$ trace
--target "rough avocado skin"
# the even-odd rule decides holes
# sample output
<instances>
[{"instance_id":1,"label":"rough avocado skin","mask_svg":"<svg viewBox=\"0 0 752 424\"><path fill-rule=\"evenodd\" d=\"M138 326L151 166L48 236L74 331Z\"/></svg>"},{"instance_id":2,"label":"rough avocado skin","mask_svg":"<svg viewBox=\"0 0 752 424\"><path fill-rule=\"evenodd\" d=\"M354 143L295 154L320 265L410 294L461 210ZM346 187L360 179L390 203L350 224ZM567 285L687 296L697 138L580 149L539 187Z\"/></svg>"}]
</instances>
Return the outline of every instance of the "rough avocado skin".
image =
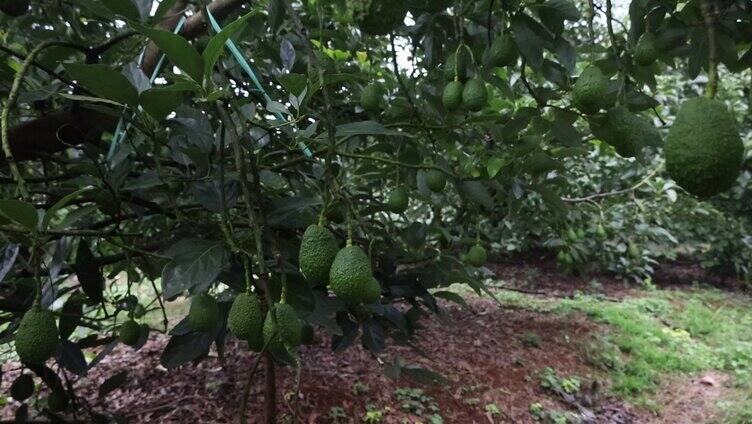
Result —
<instances>
[{"instance_id":1,"label":"rough avocado skin","mask_svg":"<svg viewBox=\"0 0 752 424\"><path fill-rule=\"evenodd\" d=\"M406 188L402 187L398 187L391 192L387 202L388 209L394 213L401 213L405 211L408 207L409 203L409 198L408 193Z\"/></svg>"},{"instance_id":2,"label":"rough avocado skin","mask_svg":"<svg viewBox=\"0 0 752 424\"><path fill-rule=\"evenodd\" d=\"M29 398L33 394L34 390L34 384L32 376L28 374L22 374L14 380L10 388L10 393L13 399L21 402Z\"/></svg>"},{"instance_id":3,"label":"rough avocado skin","mask_svg":"<svg viewBox=\"0 0 752 424\"><path fill-rule=\"evenodd\" d=\"M446 86L443 93L442 98L442 102L445 108L449 110L455 110L459 108L462 104L462 100L463 86L461 82L457 81L450 81Z\"/></svg>"},{"instance_id":4,"label":"rough avocado skin","mask_svg":"<svg viewBox=\"0 0 752 424\"><path fill-rule=\"evenodd\" d=\"M599 68L595 66L588 66L581 74L574 85L572 91L574 105L583 112L589 114L598 112L603 104L606 96L608 85L608 80Z\"/></svg>"},{"instance_id":5,"label":"rough avocado skin","mask_svg":"<svg viewBox=\"0 0 752 424\"><path fill-rule=\"evenodd\" d=\"M288 304L277 304L275 307L275 313L278 327L275 327L274 321L272 320L271 311L268 312L263 325L263 333L264 339L272 349L283 349L285 344L291 347L295 347L301 344L302 330L302 325L293 307Z\"/></svg>"},{"instance_id":6,"label":"rough avocado skin","mask_svg":"<svg viewBox=\"0 0 752 424\"><path fill-rule=\"evenodd\" d=\"M332 265L330 272L330 286L335 295L347 305L352 306L362 303L367 285L371 283L372 277L372 270L370 260L363 250L356 246L347 246L339 251Z\"/></svg>"},{"instance_id":7,"label":"rough avocado skin","mask_svg":"<svg viewBox=\"0 0 752 424\"><path fill-rule=\"evenodd\" d=\"M31 364L38 364L44 362L55 354L57 349L59 336L54 317L52 312L37 307L33 307L24 314L15 337L15 346L17 354L23 362Z\"/></svg>"},{"instance_id":8,"label":"rough avocado skin","mask_svg":"<svg viewBox=\"0 0 752 424\"><path fill-rule=\"evenodd\" d=\"M217 303L210 295L204 294L200 294L192 297L191 303L188 316L188 321L191 327L196 331L207 332L214 329L219 319L219 308Z\"/></svg>"},{"instance_id":9,"label":"rough avocado skin","mask_svg":"<svg viewBox=\"0 0 752 424\"><path fill-rule=\"evenodd\" d=\"M655 44L655 37L649 33L645 33L640 38L635 46L634 55L634 61L639 65L644 66L648 66L656 61L658 54Z\"/></svg>"},{"instance_id":10,"label":"rough avocado skin","mask_svg":"<svg viewBox=\"0 0 752 424\"><path fill-rule=\"evenodd\" d=\"M476 244L470 248L466 255L465 259L466 263L474 267L481 267L486 263L487 257L485 249L481 246Z\"/></svg>"},{"instance_id":11,"label":"rough avocado skin","mask_svg":"<svg viewBox=\"0 0 752 424\"><path fill-rule=\"evenodd\" d=\"M636 157L644 146L657 146L661 144L661 140L660 135L655 127L649 122L643 118L629 111L627 107L619 105L609 109L604 120L599 124L592 121L591 126L594 135L609 144L613 146L618 154L624 157Z\"/></svg>"},{"instance_id":12,"label":"rough avocado skin","mask_svg":"<svg viewBox=\"0 0 752 424\"><path fill-rule=\"evenodd\" d=\"M407 3L403 0L347 0L346 3L351 14L358 27L366 34L373 35L383 35L387 34L400 25L404 23L404 19L407 12Z\"/></svg>"},{"instance_id":13,"label":"rough avocado skin","mask_svg":"<svg viewBox=\"0 0 752 424\"><path fill-rule=\"evenodd\" d=\"M509 35L503 35L502 37L497 37L488 49L486 57L490 65L498 67L511 66L516 64L518 59L518 50L514 39Z\"/></svg>"},{"instance_id":14,"label":"rough avocado skin","mask_svg":"<svg viewBox=\"0 0 752 424\"><path fill-rule=\"evenodd\" d=\"M457 80L463 82L467 80L468 73L468 69L472 61L471 53L468 47L462 44L456 51L452 51L448 56L445 65L445 77L449 80Z\"/></svg>"},{"instance_id":15,"label":"rough avocado skin","mask_svg":"<svg viewBox=\"0 0 752 424\"><path fill-rule=\"evenodd\" d=\"M426 184L430 191L437 192L437 193L443 191L446 185L446 177L444 173L440 171L434 169L427 172L426 177Z\"/></svg>"},{"instance_id":16,"label":"rough avocado skin","mask_svg":"<svg viewBox=\"0 0 752 424\"><path fill-rule=\"evenodd\" d=\"M485 107L488 101L488 93L484 81L479 78L474 78L467 83L464 88L462 98L462 103L464 108L470 111L480 111Z\"/></svg>"},{"instance_id":17,"label":"rough avocado skin","mask_svg":"<svg viewBox=\"0 0 752 424\"><path fill-rule=\"evenodd\" d=\"M369 283L367 284L363 293L363 304L371 304L376 302L380 300L381 294L381 287L379 283L376 279L372 277Z\"/></svg>"},{"instance_id":18,"label":"rough avocado skin","mask_svg":"<svg viewBox=\"0 0 752 424\"><path fill-rule=\"evenodd\" d=\"M734 118L722 102L702 97L686 100L681 107L667 136L665 149L666 169L677 184L690 193L700 198L708 198L729 189L735 182L741 171L744 155L744 147Z\"/></svg>"},{"instance_id":19,"label":"rough avocado skin","mask_svg":"<svg viewBox=\"0 0 752 424\"><path fill-rule=\"evenodd\" d=\"M30 3L29 0L0 0L0 11L7 15L11 17L18 17L23 15L27 12Z\"/></svg>"},{"instance_id":20,"label":"rough avocado skin","mask_svg":"<svg viewBox=\"0 0 752 424\"><path fill-rule=\"evenodd\" d=\"M136 321L132 320L128 320L121 325L118 331L118 337L119 341L127 345L132 346L138 342L140 334L140 326Z\"/></svg>"},{"instance_id":21,"label":"rough avocado skin","mask_svg":"<svg viewBox=\"0 0 752 424\"><path fill-rule=\"evenodd\" d=\"M254 294L244 293L240 293L234 300L229 311L228 316L227 323L229 331L238 339L249 341L250 346L255 346L261 341L262 335L263 315L258 297Z\"/></svg>"},{"instance_id":22,"label":"rough avocado skin","mask_svg":"<svg viewBox=\"0 0 752 424\"><path fill-rule=\"evenodd\" d=\"M299 252L299 263L301 271L309 283L313 285L325 284L328 280L329 270L334 259L339 249L335 237L327 228L315 224L309 226L305 231L303 235Z\"/></svg>"},{"instance_id":23,"label":"rough avocado skin","mask_svg":"<svg viewBox=\"0 0 752 424\"><path fill-rule=\"evenodd\" d=\"M383 92L381 85L374 83L368 85L362 90L360 102L363 109L370 112L376 112L380 110L381 103Z\"/></svg>"}]
</instances>

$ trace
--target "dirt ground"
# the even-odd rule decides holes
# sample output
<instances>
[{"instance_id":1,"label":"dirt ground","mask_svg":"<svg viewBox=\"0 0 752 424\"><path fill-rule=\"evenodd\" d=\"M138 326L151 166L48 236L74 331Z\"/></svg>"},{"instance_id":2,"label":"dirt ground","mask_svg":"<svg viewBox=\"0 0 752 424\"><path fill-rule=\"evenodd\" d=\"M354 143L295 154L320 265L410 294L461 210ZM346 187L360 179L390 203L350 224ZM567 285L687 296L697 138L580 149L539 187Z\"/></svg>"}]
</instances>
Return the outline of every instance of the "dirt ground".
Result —
<instances>
[{"instance_id":1,"label":"dirt ground","mask_svg":"<svg viewBox=\"0 0 752 424\"><path fill-rule=\"evenodd\" d=\"M415 349L391 345L383 356L375 358L357 345L340 354L331 353L328 339L300 349L303 363L299 396L300 423L362 422L368 408L383 411L383 423L427 423L431 413L425 412L420 416L403 409L395 394L396 388L422 388L426 394L424 406L436 405L444 423L533 423L529 405L537 402L548 408L572 411L596 423L703 423L707 417L696 416L696 411L711 410L710 404L722 395L725 376L718 374L671 382L666 393L666 413L656 417L608 397L604 376L588 365L582 353L584 345L601 329L585 318L501 308L490 300L470 298L468 308L442 302L450 319L435 316L425 319ZM231 340L223 363L215 355L195 365L186 365L169 372L159 365L159 356L168 339L164 335L154 335L138 353L122 344L86 377L74 384L95 410L116 413L130 423L237 423L239 401L246 376L254 357ZM501 264L493 268L509 287L561 296L568 296L575 290L597 290L579 278L555 277L545 267L513 266ZM384 367L398 359L442 374L450 382L442 386L424 386L407 379L392 380L385 376ZM585 397L569 398L541 389L540 374L547 366L561 376L578 375L583 382ZM295 378L287 367L277 372L279 415L291 416L294 408ZM263 366L252 389L248 417L253 424L261 420ZM98 387L104 380L122 370L128 370L128 380L122 387L103 397L97 396ZM617 282L602 281L598 290L615 297L637 294L634 289ZM4 364L2 391L6 391L16 372L17 364ZM10 419L19 404L12 402L0 409L0 418ZM334 422L330 417L331 408L340 408L346 417ZM528 334L538 335L534 344L525 338ZM528 287L532 277L536 282L535 287Z\"/></svg>"}]
</instances>

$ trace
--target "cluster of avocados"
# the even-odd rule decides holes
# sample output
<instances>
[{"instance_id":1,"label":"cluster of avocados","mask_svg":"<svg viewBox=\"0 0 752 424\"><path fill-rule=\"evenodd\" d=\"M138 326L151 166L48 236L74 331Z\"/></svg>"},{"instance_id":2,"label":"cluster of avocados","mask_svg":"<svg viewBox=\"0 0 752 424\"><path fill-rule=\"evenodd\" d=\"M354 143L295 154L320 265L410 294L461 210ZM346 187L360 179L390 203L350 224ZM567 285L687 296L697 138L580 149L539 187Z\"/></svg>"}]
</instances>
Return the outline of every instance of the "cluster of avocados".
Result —
<instances>
[{"instance_id":1,"label":"cluster of avocados","mask_svg":"<svg viewBox=\"0 0 752 424\"><path fill-rule=\"evenodd\" d=\"M30 0L0 0L0 11L6 15L10 17L19 17L27 13L30 5Z\"/></svg>"},{"instance_id":2,"label":"cluster of avocados","mask_svg":"<svg viewBox=\"0 0 752 424\"><path fill-rule=\"evenodd\" d=\"M304 233L301 243L299 255L299 262L301 271L304 276L311 284L318 285L327 283L336 296L347 305L352 307L364 304L376 303L382 294L380 285L373 275L370 259L362 249L348 241L345 247L339 249L333 234L320 223L309 226Z\"/></svg>"}]
</instances>

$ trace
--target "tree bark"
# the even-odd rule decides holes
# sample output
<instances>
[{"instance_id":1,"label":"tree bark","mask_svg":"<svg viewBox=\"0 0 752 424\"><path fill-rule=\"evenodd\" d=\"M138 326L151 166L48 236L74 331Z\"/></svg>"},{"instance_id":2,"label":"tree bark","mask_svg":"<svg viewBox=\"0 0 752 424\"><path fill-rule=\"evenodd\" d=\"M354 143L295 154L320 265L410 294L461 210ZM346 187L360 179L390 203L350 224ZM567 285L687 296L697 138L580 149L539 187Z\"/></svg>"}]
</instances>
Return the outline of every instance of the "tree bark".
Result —
<instances>
[{"instance_id":1,"label":"tree bark","mask_svg":"<svg viewBox=\"0 0 752 424\"><path fill-rule=\"evenodd\" d=\"M69 107L63 107L57 110L9 129L9 143L16 161L34 159L58 152L82 143L98 140L104 131L113 131L118 118L91 109L81 108L76 111ZM215 0L207 7L217 20L221 20L248 2L248 0ZM180 34L187 39L192 39L207 31L203 10L188 18ZM157 46L152 43L146 49L141 68L147 76L155 69L160 54ZM185 2L180 0L167 13L168 17L158 26L173 29L180 18Z\"/></svg>"},{"instance_id":2,"label":"tree bark","mask_svg":"<svg viewBox=\"0 0 752 424\"><path fill-rule=\"evenodd\" d=\"M267 352L264 355L265 373L264 418L263 422L266 424L276 424L276 390L275 369L275 365L273 357L271 353Z\"/></svg>"}]
</instances>

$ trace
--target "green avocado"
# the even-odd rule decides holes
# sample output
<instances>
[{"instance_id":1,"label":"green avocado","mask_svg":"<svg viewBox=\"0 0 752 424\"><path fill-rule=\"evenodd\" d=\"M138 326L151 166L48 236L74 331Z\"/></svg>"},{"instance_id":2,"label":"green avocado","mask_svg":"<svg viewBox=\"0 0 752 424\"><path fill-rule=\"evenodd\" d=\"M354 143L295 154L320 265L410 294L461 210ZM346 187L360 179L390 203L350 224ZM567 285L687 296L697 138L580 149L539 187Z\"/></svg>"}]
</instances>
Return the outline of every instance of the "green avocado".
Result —
<instances>
[{"instance_id":1,"label":"green avocado","mask_svg":"<svg viewBox=\"0 0 752 424\"><path fill-rule=\"evenodd\" d=\"M339 249L337 242L334 236L327 228L315 224L309 226L304 232L301 243L299 253L299 260L300 270L308 282L312 285L318 285L325 284L328 280L329 270L334 259Z\"/></svg>"},{"instance_id":2,"label":"green avocado","mask_svg":"<svg viewBox=\"0 0 752 424\"><path fill-rule=\"evenodd\" d=\"M504 35L496 38L488 49L485 55L485 59L489 65L497 67L514 66L517 62L519 54L515 41L508 33Z\"/></svg>"},{"instance_id":3,"label":"green avocado","mask_svg":"<svg viewBox=\"0 0 752 424\"><path fill-rule=\"evenodd\" d=\"M347 305L352 306L362 303L369 285L372 284L372 271L370 259L360 247L349 245L340 250L335 258L330 271L330 286L335 295Z\"/></svg>"},{"instance_id":4,"label":"green avocado","mask_svg":"<svg viewBox=\"0 0 752 424\"><path fill-rule=\"evenodd\" d=\"M121 324L118 330L118 337L119 341L127 345L132 346L136 345L140 337L140 326L136 321L132 320L128 320Z\"/></svg>"},{"instance_id":5,"label":"green avocado","mask_svg":"<svg viewBox=\"0 0 752 424\"><path fill-rule=\"evenodd\" d=\"M402 97L398 97L390 101L389 107L386 111L385 116L386 119L394 121L404 121L407 119L409 119L412 113L412 109L410 104L406 98Z\"/></svg>"},{"instance_id":6,"label":"green avocado","mask_svg":"<svg viewBox=\"0 0 752 424\"><path fill-rule=\"evenodd\" d=\"M19 17L27 13L30 4L30 0L0 0L0 10L6 15L12 17Z\"/></svg>"},{"instance_id":7,"label":"green avocado","mask_svg":"<svg viewBox=\"0 0 752 424\"><path fill-rule=\"evenodd\" d=\"M282 349L286 345L292 347L296 347L301 344L302 330L302 324L298 317L294 308L288 304L284 303L280 303L275 306L274 310L277 323L276 327L272 317L272 310L268 312L263 324L263 333L264 341L273 349Z\"/></svg>"},{"instance_id":8,"label":"green avocado","mask_svg":"<svg viewBox=\"0 0 752 424\"><path fill-rule=\"evenodd\" d=\"M486 250L480 245L476 244L470 248L465 257L465 262L470 265L474 267L480 267L484 265L487 261L487 257Z\"/></svg>"},{"instance_id":9,"label":"green avocado","mask_svg":"<svg viewBox=\"0 0 752 424\"><path fill-rule=\"evenodd\" d=\"M468 110L476 112L482 110L487 105L488 99L488 93L484 81L479 78L474 78L467 83L463 89L462 100L463 107Z\"/></svg>"},{"instance_id":10,"label":"green avocado","mask_svg":"<svg viewBox=\"0 0 752 424\"><path fill-rule=\"evenodd\" d=\"M34 391L34 382L32 376L29 374L22 374L15 379L11 385L10 389L10 393L13 399L22 402L31 397Z\"/></svg>"},{"instance_id":11,"label":"green avocado","mask_svg":"<svg viewBox=\"0 0 752 424\"><path fill-rule=\"evenodd\" d=\"M372 277L369 283L365 287L362 300L364 304L371 304L379 301L381 297L381 286L377 280Z\"/></svg>"},{"instance_id":12,"label":"green avocado","mask_svg":"<svg viewBox=\"0 0 752 424\"><path fill-rule=\"evenodd\" d=\"M364 88L361 93L360 103L362 108L367 111L372 112L377 112L381 110L381 105L383 94L383 90L381 85L377 83L371 83Z\"/></svg>"},{"instance_id":13,"label":"green avocado","mask_svg":"<svg viewBox=\"0 0 752 424\"><path fill-rule=\"evenodd\" d=\"M353 19L363 33L370 35L384 35L389 33L397 27L404 24L404 20L408 10L407 3L403 0L346 0L347 7L350 12Z\"/></svg>"},{"instance_id":14,"label":"green avocado","mask_svg":"<svg viewBox=\"0 0 752 424\"><path fill-rule=\"evenodd\" d=\"M649 33L645 33L639 39L635 47L633 56L635 63L641 66L648 66L652 64L657 60L658 52L655 44L655 36Z\"/></svg>"},{"instance_id":15,"label":"green avocado","mask_svg":"<svg viewBox=\"0 0 752 424\"><path fill-rule=\"evenodd\" d=\"M402 213L408 208L409 204L409 197L407 189L404 187L398 187L391 192L387 202L387 206L390 211L394 213Z\"/></svg>"},{"instance_id":16,"label":"green avocado","mask_svg":"<svg viewBox=\"0 0 752 424\"><path fill-rule=\"evenodd\" d=\"M23 362L31 364L39 364L54 356L57 350L59 336L54 317L51 311L42 309L38 306L34 306L24 314L15 336L15 348L19 357Z\"/></svg>"},{"instance_id":17,"label":"green avocado","mask_svg":"<svg viewBox=\"0 0 752 424\"><path fill-rule=\"evenodd\" d=\"M426 174L426 184L429 189L434 192L438 193L444 190L447 181L445 173L435 169L431 169Z\"/></svg>"},{"instance_id":18,"label":"green avocado","mask_svg":"<svg viewBox=\"0 0 752 424\"><path fill-rule=\"evenodd\" d=\"M637 156L644 146L659 146L661 143L661 138L656 128L649 122L643 118L629 111L627 107L620 105L609 109L604 119L591 121L591 129L594 135L600 139L613 146L618 154L624 157L633 157Z\"/></svg>"},{"instance_id":19,"label":"green avocado","mask_svg":"<svg viewBox=\"0 0 752 424\"><path fill-rule=\"evenodd\" d=\"M697 97L684 102L679 111L666 139L665 155L667 171L677 184L690 193L700 198L709 198L732 187L740 174L744 157L744 148L735 119L723 102L702 97Z\"/></svg>"},{"instance_id":20,"label":"green avocado","mask_svg":"<svg viewBox=\"0 0 752 424\"><path fill-rule=\"evenodd\" d=\"M228 313L227 324L229 330L238 340L246 340L252 348L263 342L262 338L263 314L261 308L260 302L256 294L250 293L240 293L234 300Z\"/></svg>"},{"instance_id":21,"label":"green avocado","mask_svg":"<svg viewBox=\"0 0 752 424\"><path fill-rule=\"evenodd\" d=\"M608 80L599 68L595 66L588 66L580 75L573 87L572 92L574 105L583 112L587 114L592 114L598 112L604 104L604 100L607 96L608 84Z\"/></svg>"},{"instance_id":22,"label":"green avocado","mask_svg":"<svg viewBox=\"0 0 752 424\"><path fill-rule=\"evenodd\" d=\"M457 80L463 82L467 80L469 68L473 62L470 48L463 44L456 50L451 52L448 56L444 68L445 76L449 81Z\"/></svg>"},{"instance_id":23,"label":"green avocado","mask_svg":"<svg viewBox=\"0 0 752 424\"><path fill-rule=\"evenodd\" d=\"M206 332L213 330L219 321L219 308L217 303L214 298L207 294L199 294L192 297L192 298L188 316L188 323L195 331Z\"/></svg>"},{"instance_id":24,"label":"green avocado","mask_svg":"<svg viewBox=\"0 0 752 424\"><path fill-rule=\"evenodd\" d=\"M442 98L442 102L445 108L449 110L455 110L459 108L462 104L462 100L463 86L460 81L450 81L446 86L443 92Z\"/></svg>"}]
</instances>

